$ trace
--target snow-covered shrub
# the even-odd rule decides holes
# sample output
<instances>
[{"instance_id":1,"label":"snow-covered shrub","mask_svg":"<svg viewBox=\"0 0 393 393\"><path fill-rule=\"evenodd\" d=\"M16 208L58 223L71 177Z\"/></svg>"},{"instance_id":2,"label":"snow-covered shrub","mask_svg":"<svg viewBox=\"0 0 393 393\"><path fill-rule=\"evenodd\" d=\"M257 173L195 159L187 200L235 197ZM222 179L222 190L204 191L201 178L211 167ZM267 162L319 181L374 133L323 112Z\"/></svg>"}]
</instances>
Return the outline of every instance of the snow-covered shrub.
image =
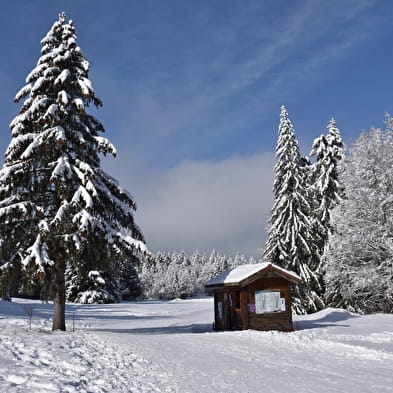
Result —
<instances>
[{"instance_id":1,"label":"snow-covered shrub","mask_svg":"<svg viewBox=\"0 0 393 393\"><path fill-rule=\"evenodd\" d=\"M74 301L78 303L86 304L99 303L113 303L117 302L121 300L121 296L119 288L118 283L107 275L103 274L102 272L96 271L90 271L88 274L88 278L85 287L89 289L83 290L83 286L76 296Z\"/></svg>"}]
</instances>

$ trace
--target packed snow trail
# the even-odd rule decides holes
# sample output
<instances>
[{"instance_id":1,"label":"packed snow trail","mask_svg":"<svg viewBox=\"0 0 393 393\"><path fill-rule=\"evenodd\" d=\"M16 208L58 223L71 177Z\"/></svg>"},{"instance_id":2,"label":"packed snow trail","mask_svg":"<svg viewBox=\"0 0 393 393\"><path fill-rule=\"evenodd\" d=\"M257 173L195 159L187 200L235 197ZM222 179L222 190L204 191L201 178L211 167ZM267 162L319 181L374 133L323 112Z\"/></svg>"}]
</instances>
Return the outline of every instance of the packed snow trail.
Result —
<instances>
[{"instance_id":1,"label":"packed snow trail","mask_svg":"<svg viewBox=\"0 0 393 393\"><path fill-rule=\"evenodd\" d=\"M0 344L2 351L0 357L2 366L1 385L5 382L6 392L75 392L174 392L172 388L164 388L164 384L168 387L168 378L161 374L157 376L149 363L145 360L123 349L112 344L108 345L98 336L84 333L76 335L65 333L54 333L42 332L38 341L35 333L26 333L18 336L18 343L12 338L0 338ZM8 357L8 361L4 368L3 359ZM15 361L10 361L10 354Z\"/></svg>"},{"instance_id":2,"label":"packed snow trail","mask_svg":"<svg viewBox=\"0 0 393 393\"><path fill-rule=\"evenodd\" d=\"M211 329L213 303L211 298L191 299L192 300L135 302L107 305L67 305L69 332L50 332L51 305L35 304L32 330L28 329L27 317L15 302L32 304L30 300L14 299L14 303L0 302L0 392L136 392L227 393L233 391L253 393L310 392L333 393L378 393L393 392L393 315L358 316L341 310L330 309L308 316L296 317L295 326L300 330L290 333L249 331L213 333ZM75 332L72 332L72 316L75 316Z\"/></svg>"},{"instance_id":3,"label":"packed snow trail","mask_svg":"<svg viewBox=\"0 0 393 393\"><path fill-rule=\"evenodd\" d=\"M0 391L6 393L80 392L86 393L119 392L149 393L154 392L176 392L174 381L168 374L162 371L158 372L154 366L139 355L130 352L127 347L109 342L105 337L89 332L50 332L50 323L44 320L40 324L33 323L33 329L29 330L25 321L19 319L9 320L1 313L6 305L9 310L18 306L12 303L0 302L0 309Z\"/></svg>"}]
</instances>

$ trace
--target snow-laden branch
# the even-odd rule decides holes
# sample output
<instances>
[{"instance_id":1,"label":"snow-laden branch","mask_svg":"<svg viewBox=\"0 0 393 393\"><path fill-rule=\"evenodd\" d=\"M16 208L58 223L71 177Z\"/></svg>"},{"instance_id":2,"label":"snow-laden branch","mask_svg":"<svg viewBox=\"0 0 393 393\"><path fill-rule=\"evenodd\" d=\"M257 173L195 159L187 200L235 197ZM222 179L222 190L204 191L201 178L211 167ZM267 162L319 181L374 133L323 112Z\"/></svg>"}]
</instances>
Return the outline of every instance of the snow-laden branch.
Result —
<instances>
[{"instance_id":1,"label":"snow-laden branch","mask_svg":"<svg viewBox=\"0 0 393 393\"><path fill-rule=\"evenodd\" d=\"M91 209L93 206L93 200L91 196L85 188L81 185L80 185L74 195L71 201L71 203L75 205L79 204L83 199L85 206L83 206L87 209Z\"/></svg>"},{"instance_id":2,"label":"snow-laden branch","mask_svg":"<svg viewBox=\"0 0 393 393\"><path fill-rule=\"evenodd\" d=\"M49 258L48 253L48 248L45 242L43 242L40 235L38 235L33 245L27 249L27 256L22 260L22 264L26 270L31 264L35 264L36 270L40 273L45 274L45 267L54 265L54 261Z\"/></svg>"},{"instance_id":3,"label":"snow-laden branch","mask_svg":"<svg viewBox=\"0 0 393 393\"><path fill-rule=\"evenodd\" d=\"M31 155L35 153L36 149L43 144L47 144L51 141L59 142L62 141L66 141L66 137L64 129L60 126L56 126L40 133L35 135L34 139L25 150L21 156L21 159L28 159Z\"/></svg>"},{"instance_id":4,"label":"snow-laden branch","mask_svg":"<svg viewBox=\"0 0 393 393\"><path fill-rule=\"evenodd\" d=\"M98 136L94 136L94 138L98 146L99 151L105 154L109 153L113 155L114 156L118 155L117 154L116 148L114 146L107 138Z\"/></svg>"},{"instance_id":5,"label":"snow-laden branch","mask_svg":"<svg viewBox=\"0 0 393 393\"><path fill-rule=\"evenodd\" d=\"M50 181L60 180L61 181L65 181L71 178L73 174L72 169L67 156L62 156L57 159L56 165L52 172L50 179Z\"/></svg>"}]
</instances>

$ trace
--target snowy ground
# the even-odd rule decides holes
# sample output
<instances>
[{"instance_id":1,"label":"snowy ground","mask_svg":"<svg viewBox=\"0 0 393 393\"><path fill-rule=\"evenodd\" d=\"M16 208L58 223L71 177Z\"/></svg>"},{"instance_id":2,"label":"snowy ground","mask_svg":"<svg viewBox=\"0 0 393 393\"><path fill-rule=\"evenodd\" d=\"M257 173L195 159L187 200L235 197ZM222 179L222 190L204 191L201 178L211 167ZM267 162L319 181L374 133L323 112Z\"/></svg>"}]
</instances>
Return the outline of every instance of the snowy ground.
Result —
<instances>
[{"instance_id":1,"label":"snowy ground","mask_svg":"<svg viewBox=\"0 0 393 393\"><path fill-rule=\"evenodd\" d=\"M112 305L67 305L67 332L50 332L52 306L16 298L12 303L0 301L0 392L187 392L210 393L247 392L251 393L348 392L393 392L393 315L358 316L341 310L330 309L305 317L297 317L295 324L297 331L290 333L249 331L213 333L211 329L213 303L210 298L162 302L155 301L136 303L132 302ZM25 308L34 305L32 327L30 331Z\"/></svg>"}]
</instances>

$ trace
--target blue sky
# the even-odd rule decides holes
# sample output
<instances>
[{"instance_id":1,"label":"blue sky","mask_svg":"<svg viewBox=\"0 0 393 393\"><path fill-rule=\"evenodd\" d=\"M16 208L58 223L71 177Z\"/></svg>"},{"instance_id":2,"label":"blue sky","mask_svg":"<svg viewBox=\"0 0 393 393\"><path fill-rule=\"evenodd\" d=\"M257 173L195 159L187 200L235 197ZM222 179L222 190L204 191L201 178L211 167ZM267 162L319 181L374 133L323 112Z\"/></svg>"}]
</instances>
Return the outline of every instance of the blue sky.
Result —
<instances>
[{"instance_id":1,"label":"blue sky","mask_svg":"<svg viewBox=\"0 0 393 393\"><path fill-rule=\"evenodd\" d=\"M272 202L271 188L280 104L286 105L304 155L308 154L313 139L323 133L330 118L334 116L348 146L364 128L383 125L385 112L393 112L391 93L393 89L391 44L393 40L393 2L368 0L294 1L273 0L269 1L212 0L126 1L24 1L17 0L2 4L0 18L2 60L0 64L0 122L2 135L0 149L4 152L10 139L8 125L20 107L11 101L38 60L41 40L62 10L74 21L80 46L91 64L90 79L105 105L94 113L106 126L107 134L119 151L117 159L103 161L104 167L134 195L139 206L136 217L152 251L178 249L207 251L215 248L226 253L243 252L249 255L257 255L265 240L266 221Z\"/></svg>"}]
</instances>

